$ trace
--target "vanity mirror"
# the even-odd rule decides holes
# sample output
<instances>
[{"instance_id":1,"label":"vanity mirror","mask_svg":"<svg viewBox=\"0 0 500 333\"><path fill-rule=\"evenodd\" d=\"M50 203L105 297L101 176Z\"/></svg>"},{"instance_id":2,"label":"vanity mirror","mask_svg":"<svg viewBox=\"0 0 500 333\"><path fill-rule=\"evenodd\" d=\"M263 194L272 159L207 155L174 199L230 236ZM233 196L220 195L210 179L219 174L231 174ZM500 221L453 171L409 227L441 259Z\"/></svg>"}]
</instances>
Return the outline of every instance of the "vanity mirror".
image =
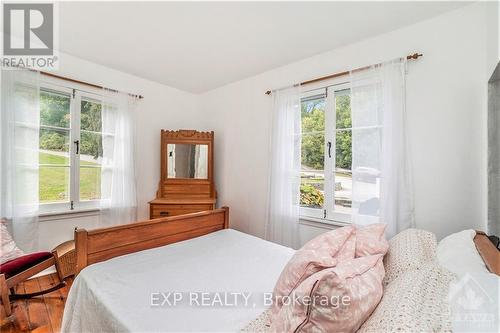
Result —
<instances>
[{"instance_id":1,"label":"vanity mirror","mask_svg":"<svg viewBox=\"0 0 500 333\"><path fill-rule=\"evenodd\" d=\"M201 144L169 143L167 146L167 170L168 168L167 177L170 178L180 178L203 179L208 179L208 144Z\"/></svg>"},{"instance_id":2,"label":"vanity mirror","mask_svg":"<svg viewBox=\"0 0 500 333\"><path fill-rule=\"evenodd\" d=\"M161 130L161 176L156 199L150 201L150 218L155 218L185 214L206 210L211 210L215 208L216 196L213 179L213 146L214 132L201 132L194 130L181 130L175 131Z\"/></svg>"}]
</instances>

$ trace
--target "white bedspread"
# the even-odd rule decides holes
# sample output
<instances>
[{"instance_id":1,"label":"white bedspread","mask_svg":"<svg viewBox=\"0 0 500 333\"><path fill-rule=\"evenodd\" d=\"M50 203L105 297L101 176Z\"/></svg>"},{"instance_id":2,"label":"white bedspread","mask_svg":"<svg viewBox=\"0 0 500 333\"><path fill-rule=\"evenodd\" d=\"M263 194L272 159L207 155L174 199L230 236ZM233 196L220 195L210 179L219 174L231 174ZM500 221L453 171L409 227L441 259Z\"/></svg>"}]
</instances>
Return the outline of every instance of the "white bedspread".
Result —
<instances>
[{"instance_id":1,"label":"white bedspread","mask_svg":"<svg viewBox=\"0 0 500 333\"><path fill-rule=\"evenodd\" d=\"M272 292L275 283L281 271L293 254L293 250L237 231L228 229L186 241L166 246L119 257L87 267L76 278L69 293L63 317L62 332L117 332L204 331L231 332L238 331L259 315L265 309L261 302L253 308L250 300L249 306L244 306L244 298L238 297L238 306L204 307L201 298L204 294L212 297L208 301L217 305L214 292L224 296L224 292L245 293L252 293L251 299L265 292ZM176 297L182 296L182 300L177 301L177 306L159 305L165 300L168 292L180 293ZM170 294L168 300L172 305L174 294ZM234 304L234 298L230 298L226 304Z\"/></svg>"}]
</instances>

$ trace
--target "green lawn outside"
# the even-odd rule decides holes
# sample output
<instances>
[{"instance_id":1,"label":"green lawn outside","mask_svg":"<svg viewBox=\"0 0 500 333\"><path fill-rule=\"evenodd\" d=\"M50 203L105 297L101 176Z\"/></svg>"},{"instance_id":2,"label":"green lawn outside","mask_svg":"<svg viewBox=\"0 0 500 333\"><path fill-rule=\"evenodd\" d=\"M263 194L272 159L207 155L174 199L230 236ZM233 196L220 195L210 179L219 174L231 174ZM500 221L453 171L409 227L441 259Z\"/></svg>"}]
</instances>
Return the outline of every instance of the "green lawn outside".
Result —
<instances>
[{"instance_id":1,"label":"green lawn outside","mask_svg":"<svg viewBox=\"0 0 500 333\"><path fill-rule=\"evenodd\" d=\"M44 203L65 201L69 201L69 167L55 166L57 167L41 167L39 171L39 196L40 202ZM100 190L101 168L90 167L99 165L96 163L84 161L80 161L80 200L88 200L100 198ZM39 152L39 164L69 165L68 157L54 155L49 153Z\"/></svg>"}]
</instances>

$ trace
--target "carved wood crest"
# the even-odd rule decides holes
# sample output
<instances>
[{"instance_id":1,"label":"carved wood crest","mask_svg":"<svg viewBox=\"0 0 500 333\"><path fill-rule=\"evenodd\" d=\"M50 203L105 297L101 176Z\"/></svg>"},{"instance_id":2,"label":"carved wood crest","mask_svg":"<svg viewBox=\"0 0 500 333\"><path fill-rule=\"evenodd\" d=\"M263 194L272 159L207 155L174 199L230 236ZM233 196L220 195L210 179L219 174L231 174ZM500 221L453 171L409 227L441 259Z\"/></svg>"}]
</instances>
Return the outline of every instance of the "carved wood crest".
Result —
<instances>
[{"instance_id":1,"label":"carved wood crest","mask_svg":"<svg viewBox=\"0 0 500 333\"><path fill-rule=\"evenodd\" d=\"M212 132L204 132L193 130L179 130L175 131L169 130L162 130L162 134L164 138L173 139L211 139L212 137Z\"/></svg>"}]
</instances>

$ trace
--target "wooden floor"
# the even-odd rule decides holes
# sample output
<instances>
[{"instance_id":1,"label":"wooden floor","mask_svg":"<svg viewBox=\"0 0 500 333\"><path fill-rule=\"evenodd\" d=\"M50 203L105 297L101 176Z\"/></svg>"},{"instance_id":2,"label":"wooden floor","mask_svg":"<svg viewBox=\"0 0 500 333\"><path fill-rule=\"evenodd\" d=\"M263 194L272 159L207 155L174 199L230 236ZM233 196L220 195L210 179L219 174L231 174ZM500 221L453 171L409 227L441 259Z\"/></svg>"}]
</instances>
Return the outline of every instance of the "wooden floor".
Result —
<instances>
[{"instance_id":1,"label":"wooden floor","mask_svg":"<svg viewBox=\"0 0 500 333\"><path fill-rule=\"evenodd\" d=\"M12 302L12 308L13 316L7 319L1 306L1 333L8 332L34 332L39 333L44 332L59 332L60 330L64 306L72 280L71 278L67 280L67 286L51 293L26 300L19 300ZM16 289L17 293L33 292L48 288L58 283L56 274L52 274L32 279L18 285Z\"/></svg>"}]
</instances>

